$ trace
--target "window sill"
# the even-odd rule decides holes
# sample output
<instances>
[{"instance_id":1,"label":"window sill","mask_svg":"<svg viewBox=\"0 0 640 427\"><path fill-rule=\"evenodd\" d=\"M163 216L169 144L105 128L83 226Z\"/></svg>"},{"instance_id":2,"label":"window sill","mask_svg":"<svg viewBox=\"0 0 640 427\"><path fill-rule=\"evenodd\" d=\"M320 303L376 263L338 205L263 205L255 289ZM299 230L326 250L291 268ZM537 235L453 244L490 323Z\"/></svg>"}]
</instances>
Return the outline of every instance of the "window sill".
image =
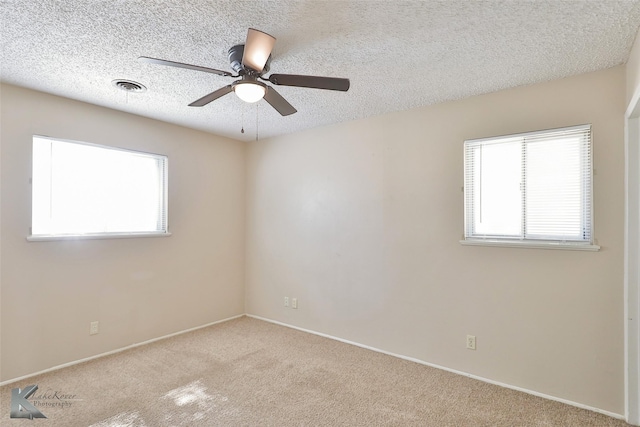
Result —
<instances>
[{"instance_id":1,"label":"window sill","mask_svg":"<svg viewBox=\"0 0 640 427\"><path fill-rule=\"evenodd\" d=\"M498 247L521 248L546 249L559 250L590 251L600 251L600 246L591 244L573 243L549 242L514 241L474 239L475 240L468 239L466 240L460 240L460 244L471 246L493 246Z\"/></svg>"},{"instance_id":2,"label":"window sill","mask_svg":"<svg viewBox=\"0 0 640 427\"><path fill-rule=\"evenodd\" d=\"M26 240L31 242L52 241L77 240L109 239L135 238L144 237L168 237L172 234L168 232L142 232L140 233L113 233L89 234L67 235L33 235L27 236Z\"/></svg>"}]
</instances>

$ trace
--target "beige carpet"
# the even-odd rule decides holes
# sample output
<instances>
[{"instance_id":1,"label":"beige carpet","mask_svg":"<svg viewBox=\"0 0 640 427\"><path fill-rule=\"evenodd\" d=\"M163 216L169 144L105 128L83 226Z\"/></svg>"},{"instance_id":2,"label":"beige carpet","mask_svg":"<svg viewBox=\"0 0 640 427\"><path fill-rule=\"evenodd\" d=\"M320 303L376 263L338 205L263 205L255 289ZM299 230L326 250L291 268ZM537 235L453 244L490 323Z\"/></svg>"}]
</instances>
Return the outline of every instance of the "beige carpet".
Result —
<instances>
[{"instance_id":1,"label":"beige carpet","mask_svg":"<svg viewBox=\"0 0 640 427\"><path fill-rule=\"evenodd\" d=\"M89 426L103 427L146 426L513 426L627 426L624 422L599 414L492 385L447 372L247 317L237 319L16 383L0 388L2 426ZM9 418L11 389L35 384L40 387L30 399L48 419L21 420Z\"/></svg>"}]
</instances>

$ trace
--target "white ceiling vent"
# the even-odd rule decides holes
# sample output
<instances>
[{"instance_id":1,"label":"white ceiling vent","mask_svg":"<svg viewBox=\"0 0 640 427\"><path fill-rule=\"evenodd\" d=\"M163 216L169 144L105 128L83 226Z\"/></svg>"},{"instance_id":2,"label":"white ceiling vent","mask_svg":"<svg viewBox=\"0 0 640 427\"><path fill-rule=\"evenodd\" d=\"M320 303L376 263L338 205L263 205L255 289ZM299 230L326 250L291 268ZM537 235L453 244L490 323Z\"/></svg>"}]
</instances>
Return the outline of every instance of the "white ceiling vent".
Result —
<instances>
[{"instance_id":1,"label":"white ceiling vent","mask_svg":"<svg viewBox=\"0 0 640 427\"><path fill-rule=\"evenodd\" d=\"M140 83L128 80L117 79L112 81L113 85L124 91L129 92L140 93L146 91L146 87Z\"/></svg>"}]
</instances>

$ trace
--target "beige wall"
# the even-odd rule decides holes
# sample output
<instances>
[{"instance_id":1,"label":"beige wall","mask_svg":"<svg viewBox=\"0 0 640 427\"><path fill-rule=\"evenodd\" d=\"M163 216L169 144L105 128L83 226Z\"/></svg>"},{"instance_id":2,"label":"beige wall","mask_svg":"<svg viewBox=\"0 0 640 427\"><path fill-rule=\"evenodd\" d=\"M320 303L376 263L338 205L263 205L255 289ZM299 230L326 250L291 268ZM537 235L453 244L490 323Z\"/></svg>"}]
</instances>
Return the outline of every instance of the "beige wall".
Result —
<instances>
[{"instance_id":1,"label":"beige wall","mask_svg":"<svg viewBox=\"0 0 640 427\"><path fill-rule=\"evenodd\" d=\"M245 144L204 133L87 104L2 84L1 126L2 161L1 168L1 323L2 327L1 380L8 380L58 365L244 313ZM169 156L169 225L172 237L44 242L25 241L30 225L31 136L37 134L164 154ZM100 321L100 334L89 337L89 323L96 320Z\"/></svg>"},{"instance_id":2,"label":"beige wall","mask_svg":"<svg viewBox=\"0 0 640 427\"><path fill-rule=\"evenodd\" d=\"M633 46L628 60L626 66L627 82L626 101L625 105L628 105L635 93L640 90L640 33L637 34L635 42Z\"/></svg>"},{"instance_id":3,"label":"beige wall","mask_svg":"<svg viewBox=\"0 0 640 427\"><path fill-rule=\"evenodd\" d=\"M246 312L512 385L619 414L624 414L623 329L623 256L625 67L480 96L455 102L326 127L250 144L248 151ZM594 253L570 251L463 246L458 243L463 231L463 140L579 124L592 123L596 174L594 178L595 234L603 250ZM283 296L299 298L298 310L283 307ZM477 351L465 349L466 334L477 335Z\"/></svg>"}]
</instances>

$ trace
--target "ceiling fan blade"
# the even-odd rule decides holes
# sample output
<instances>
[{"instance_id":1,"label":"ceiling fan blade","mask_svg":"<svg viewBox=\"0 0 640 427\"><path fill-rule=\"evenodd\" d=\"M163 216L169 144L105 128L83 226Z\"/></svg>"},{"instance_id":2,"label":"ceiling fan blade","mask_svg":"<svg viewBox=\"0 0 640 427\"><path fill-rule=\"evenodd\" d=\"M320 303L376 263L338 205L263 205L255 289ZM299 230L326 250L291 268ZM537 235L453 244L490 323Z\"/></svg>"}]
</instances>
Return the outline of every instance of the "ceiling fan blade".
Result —
<instances>
[{"instance_id":1,"label":"ceiling fan blade","mask_svg":"<svg viewBox=\"0 0 640 427\"><path fill-rule=\"evenodd\" d=\"M342 78L324 77L300 75L284 74L273 74L269 76L269 81L274 84L278 85L302 87L322 89L341 91L348 91L350 84L349 79Z\"/></svg>"},{"instance_id":2,"label":"ceiling fan blade","mask_svg":"<svg viewBox=\"0 0 640 427\"><path fill-rule=\"evenodd\" d=\"M228 85L217 90L189 104L189 106L201 107L227 94L233 90L232 85Z\"/></svg>"},{"instance_id":3,"label":"ceiling fan blade","mask_svg":"<svg viewBox=\"0 0 640 427\"><path fill-rule=\"evenodd\" d=\"M219 75L226 76L233 76L232 74L226 71L193 65L177 62L147 57L142 56L137 59L147 63L158 65L163 65L193 70L206 72Z\"/></svg>"},{"instance_id":4,"label":"ceiling fan blade","mask_svg":"<svg viewBox=\"0 0 640 427\"><path fill-rule=\"evenodd\" d=\"M268 59L275 44L276 39L272 36L268 34L252 28L249 28L243 52L242 65L261 73Z\"/></svg>"},{"instance_id":5,"label":"ceiling fan blade","mask_svg":"<svg viewBox=\"0 0 640 427\"><path fill-rule=\"evenodd\" d=\"M298 111L287 101L274 89L268 86L266 88L266 92L264 96L265 101L266 101L283 116L287 116L295 113Z\"/></svg>"}]
</instances>

